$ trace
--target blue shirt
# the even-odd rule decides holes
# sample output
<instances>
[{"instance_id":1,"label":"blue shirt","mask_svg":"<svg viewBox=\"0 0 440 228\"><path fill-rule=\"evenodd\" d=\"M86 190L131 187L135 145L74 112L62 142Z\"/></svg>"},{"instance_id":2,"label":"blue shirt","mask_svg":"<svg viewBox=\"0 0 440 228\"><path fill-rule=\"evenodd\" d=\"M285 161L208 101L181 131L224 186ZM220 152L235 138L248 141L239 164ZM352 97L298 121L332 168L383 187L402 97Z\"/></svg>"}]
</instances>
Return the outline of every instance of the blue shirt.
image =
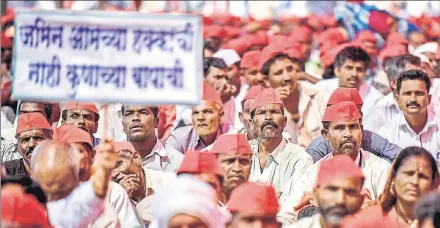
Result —
<instances>
[{"instance_id":1,"label":"blue shirt","mask_svg":"<svg viewBox=\"0 0 440 228\"><path fill-rule=\"evenodd\" d=\"M390 142L386 139L375 133L367 130L363 130L363 138L361 146L362 150L368 151L390 162L392 162L397 155L399 154L402 149L398 146ZM311 142L306 150L306 152L312 156L314 162L316 162L326 155L332 152L331 144L321 136Z\"/></svg>"}]
</instances>

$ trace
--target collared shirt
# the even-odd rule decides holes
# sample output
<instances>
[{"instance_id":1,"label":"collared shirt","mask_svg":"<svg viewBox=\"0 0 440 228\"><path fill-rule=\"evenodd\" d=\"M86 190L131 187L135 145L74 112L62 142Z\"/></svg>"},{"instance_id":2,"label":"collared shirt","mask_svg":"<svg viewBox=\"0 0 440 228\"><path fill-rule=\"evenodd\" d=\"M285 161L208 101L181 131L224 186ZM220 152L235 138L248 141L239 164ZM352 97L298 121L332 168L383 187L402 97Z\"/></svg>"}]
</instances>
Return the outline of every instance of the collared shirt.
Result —
<instances>
[{"instance_id":1,"label":"collared shirt","mask_svg":"<svg viewBox=\"0 0 440 228\"><path fill-rule=\"evenodd\" d=\"M55 227L75 228L80 227L87 227L87 225L93 223L104 211L105 200L97 196L95 193L92 181L89 181L82 183L70 194L65 198L56 201L48 202L46 205L50 222Z\"/></svg>"},{"instance_id":2,"label":"collared shirt","mask_svg":"<svg viewBox=\"0 0 440 228\"><path fill-rule=\"evenodd\" d=\"M279 213L277 215L278 219L284 224L290 224L296 221L297 213L293 209L300 201L305 192L312 192L315 185L321 161L333 158L333 153L330 153L322 159L308 168L302 176L292 183L290 191L290 194L285 194L285 197L280 199L281 208ZM373 154L363 150L361 150L354 162L359 165L365 177L363 188L368 189L373 200L382 193L386 183L387 176L389 171L390 165L387 161L378 157Z\"/></svg>"},{"instance_id":3,"label":"collared shirt","mask_svg":"<svg viewBox=\"0 0 440 228\"><path fill-rule=\"evenodd\" d=\"M295 223L291 225L285 226L282 227L285 228L322 228L321 221L321 214L318 213L310 217L306 217L299 220Z\"/></svg>"},{"instance_id":4,"label":"collared shirt","mask_svg":"<svg viewBox=\"0 0 440 228\"><path fill-rule=\"evenodd\" d=\"M399 107L394 98L393 92L388 94L377 102L373 107L374 112L371 112L370 115L364 115L363 126L364 124L364 129L376 132L390 120L396 115L401 112Z\"/></svg>"},{"instance_id":5,"label":"collared shirt","mask_svg":"<svg viewBox=\"0 0 440 228\"><path fill-rule=\"evenodd\" d=\"M387 139L391 142L396 144L403 148L414 146L422 147L429 151L437 161L440 161L440 123L435 117L434 113L428 111L428 116L427 121L422 131L418 134L414 132L407 122L405 118L403 113L400 113L394 117L386 124L380 129L378 133L383 137Z\"/></svg>"},{"instance_id":6,"label":"collared shirt","mask_svg":"<svg viewBox=\"0 0 440 228\"><path fill-rule=\"evenodd\" d=\"M383 97L384 97L383 94L373 87L365 82L362 82L359 89L359 93L362 99L364 104L363 103L362 111L364 116L368 116L374 105ZM335 90L340 87L339 84L339 78L331 78L333 79L328 79L320 81L316 85L319 89L327 90L332 93Z\"/></svg>"},{"instance_id":7,"label":"collared shirt","mask_svg":"<svg viewBox=\"0 0 440 228\"><path fill-rule=\"evenodd\" d=\"M398 145L391 143L386 139L375 133L367 130L363 130L362 133L363 134L361 146L362 149L370 152L390 162L392 162L402 150ZM312 141L312 142L306 150L312 157L314 162L318 161L326 155L331 153L332 149L330 143L321 136Z\"/></svg>"},{"instance_id":8,"label":"collared shirt","mask_svg":"<svg viewBox=\"0 0 440 228\"><path fill-rule=\"evenodd\" d=\"M157 138L155 145L150 153L146 157L142 158L142 165L144 169L150 169L159 171L170 172L176 172L181 163L183 159L183 154L171 146L164 144Z\"/></svg>"},{"instance_id":9,"label":"collared shirt","mask_svg":"<svg viewBox=\"0 0 440 228\"><path fill-rule=\"evenodd\" d=\"M285 130L291 135L294 143L305 148L309 145L312 140L321 135L322 124L321 121L323 115L325 111L330 94L326 90L321 91L315 86L312 84L306 84L301 82L298 86L300 94L298 108L299 115L300 117L297 123L293 120L290 113L286 110L285 114L288 120Z\"/></svg>"},{"instance_id":10,"label":"collared shirt","mask_svg":"<svg viewBox=\"0 0 440 228\"><path fill-rule=\"evenodd\" d=\"M248 181L268 184L274 187L279 197L283 196L283 191L286 185L291 185L288 181L301 175L313 162L311 156L309 155L300 147L283 139L274 151L270 155L267 159L266 165L261 170L259 158L259 143L257 139L249 141L253 151L251 171Z\"/></svg>"},{"instance_id":11,"label":"collared shirt","mask_svg":"<svg viewBox=\"0 0 440 228\"><path fill-rule=\"evenodd\" d=\"M196 130L195 130L193 125L181 127L173 131L171 135L165 140L164 145L170 146L174 148L182 153L184 153L189 150L202 150L210 145L205 145L201 139L197 134ZM219 135L225 133L235 130L231 125L223 124L220 129Z\"/></svg>"}]
</instances>

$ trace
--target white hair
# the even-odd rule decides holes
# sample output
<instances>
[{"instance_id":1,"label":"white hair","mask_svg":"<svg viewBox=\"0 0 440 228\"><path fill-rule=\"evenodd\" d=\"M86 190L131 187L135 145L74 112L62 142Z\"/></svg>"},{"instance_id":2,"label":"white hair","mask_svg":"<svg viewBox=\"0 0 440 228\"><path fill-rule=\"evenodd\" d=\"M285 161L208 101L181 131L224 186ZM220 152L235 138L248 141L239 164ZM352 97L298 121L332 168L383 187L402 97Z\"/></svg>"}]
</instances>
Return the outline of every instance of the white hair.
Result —
<instances>
[{"instance_id":1,"label":"white hair","mask_svg":"<svg viewBox=\"0 0 440 228\"><path fill-rule=\"evenodd\" d=\"M34 171L36 163L38 156L45 156L46 161L49 166L50 167L51 167L55 166L55 162L56 162L55 156L60 156L60 151L59 150L51 152L42 152L41 146L42 147L44 147L46 143L51 143L48 141L44 141L38 145L34 150L32 153L30 165L31 165L31 170ZM68 144L65 145L69 148L65 153L66 153L64 162L67 162L71 168L74 172L75 176L79 179L80 155L80 154L78 150L73 146ZM56 150L54 149L49 149L52 150ZM39 154L43 153L43 155Z\"/></svg>"}]
</instances>

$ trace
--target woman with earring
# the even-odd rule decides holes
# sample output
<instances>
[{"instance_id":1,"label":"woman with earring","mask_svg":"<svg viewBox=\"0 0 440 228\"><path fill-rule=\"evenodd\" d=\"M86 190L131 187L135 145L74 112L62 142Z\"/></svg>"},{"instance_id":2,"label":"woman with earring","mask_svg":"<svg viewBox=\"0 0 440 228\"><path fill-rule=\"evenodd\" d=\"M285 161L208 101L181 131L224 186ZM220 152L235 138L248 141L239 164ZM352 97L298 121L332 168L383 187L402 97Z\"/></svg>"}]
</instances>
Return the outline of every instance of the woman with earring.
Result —
<instances>
[{"instance_id":1,"label":"woman with earring","mask_svg":"<svg viewBox=\"0 0 440 228\"><path fill-rule=\"evenodd\" d=\"M345 220L345 227L358 227L363 224L367 225L378 224L377 222L392 224L392 227L417 227L417 222L415 218L414 210L417 202L425 195L432 191L436 191L439 185L439 172L436 160L432 156L429 152L422 148L418 147L409 147L401 151L401 152L394 161L392 165L384 191L378 198L375 205L364 209L354 216Z\"/></svg>"}]
</instances>

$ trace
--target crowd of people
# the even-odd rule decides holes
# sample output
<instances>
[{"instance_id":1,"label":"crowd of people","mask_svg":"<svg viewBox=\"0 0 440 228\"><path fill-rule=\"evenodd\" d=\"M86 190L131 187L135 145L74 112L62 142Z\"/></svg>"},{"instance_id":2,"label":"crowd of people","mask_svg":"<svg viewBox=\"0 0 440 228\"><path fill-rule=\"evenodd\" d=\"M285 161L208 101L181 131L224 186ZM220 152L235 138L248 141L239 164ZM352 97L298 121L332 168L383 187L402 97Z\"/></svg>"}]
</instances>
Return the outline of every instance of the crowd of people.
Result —
<instances>
[{"instance_id":1,"label":"crowd of people","mask_svg":"<svg viewBox=\"0 0 440 228\"><path fill-rule=\"evenodd\" d=\"M402 19L386 11L370 8L361 1L346 1L343 9L366 8L367 28L359 31L345 17L314 15L303 17L288 17L278 20L257 20L224 14L202 15L204 44L203 62L204 72L201 102L196 106L174 105L143 105L72 101L53 103L11 99L12 66L15 12L10 8L2 18L1 97L1 188L2 227L65 227L240 228L255 227L276 228L403 227L440 228L440 39L439 18L426 16Z\"/></svg>"}]
</instances>

